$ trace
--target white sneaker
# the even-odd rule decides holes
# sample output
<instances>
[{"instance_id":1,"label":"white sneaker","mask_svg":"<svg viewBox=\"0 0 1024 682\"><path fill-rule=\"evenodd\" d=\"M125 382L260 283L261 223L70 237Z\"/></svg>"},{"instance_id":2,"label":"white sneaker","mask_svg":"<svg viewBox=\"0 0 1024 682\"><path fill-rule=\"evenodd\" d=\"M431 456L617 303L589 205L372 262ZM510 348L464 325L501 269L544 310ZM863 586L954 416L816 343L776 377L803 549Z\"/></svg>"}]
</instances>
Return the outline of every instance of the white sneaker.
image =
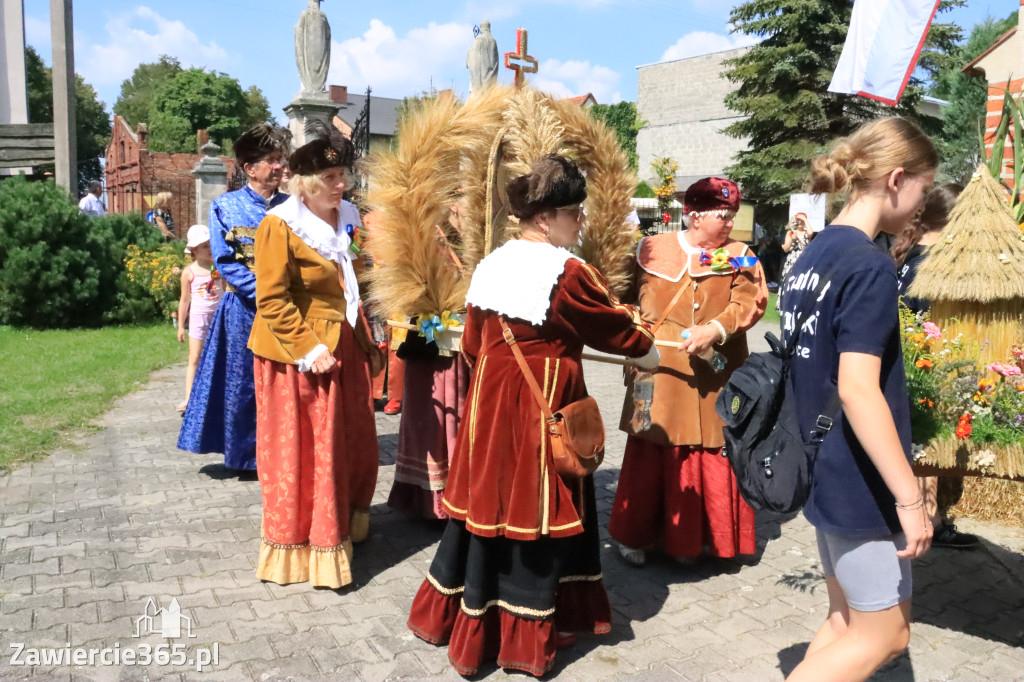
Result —
<instances>
[{"instance_id":1,"label":"white sneaker","mask_svg":"<svg viewBox=\"0 0 1024 682\"><path fill-rule=\"evenodd\" d=\"M631 548L625 545L619 543L618 548L620 554L625 561L634 566L641 567L645 565L646 561L646 551L642 549Z\"/></svg>"}]
</instances>

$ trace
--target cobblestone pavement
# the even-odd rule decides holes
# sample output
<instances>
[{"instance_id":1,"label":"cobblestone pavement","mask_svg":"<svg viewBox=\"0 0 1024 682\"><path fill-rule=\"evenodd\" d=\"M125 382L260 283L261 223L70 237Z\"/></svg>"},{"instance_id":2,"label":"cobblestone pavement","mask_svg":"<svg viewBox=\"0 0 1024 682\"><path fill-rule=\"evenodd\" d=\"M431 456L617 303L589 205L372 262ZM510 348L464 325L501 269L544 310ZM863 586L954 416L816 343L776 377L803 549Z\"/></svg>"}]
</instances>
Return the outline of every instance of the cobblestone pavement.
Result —
<instances>
[{"instance_id":1,"label":"cobblestone pavement","mask_svg":"<svg viewBox=\"0 0 1024 682\"><path fill-rule=\"evenodd\" d=\"M355 585L337 591L260 583L255 577L260 523L259 483L229 475L216 456L193 456L174 449L180 419L173 408L179 397L182 366L155 372L148 384L122 399L101 419L101 430L0 480L0 679L64 679L460 679L448 666L446 650L417 641L405 627L406 613L431 559L443 527L392 513L384 504L392 481L398 417L376 416L381 445L381 469L372 514L372 536L355 551ZM559 653L552 677L569 680L777 680L794 667L824 615L826 600L812 529L800 516L759 519L760 557L751 565L711 560L690 568L659 558L641 570L625 565L604 536L604 574L614 611L612 633L602 637L581 637L576 646ZM960 527L983 536L983 551L934 550L915 565L914 627L909 652L882 670L876 680L1024 679L1024 530L964 521ZM185 641L193 657L199 649L217 645L218 664L197 675L193 666L11 666L11 646L138 649ZM614 428L622 393L618 368L590 363L587 383L602 405L609 426L608 458L597 479L602 528L606 528L625 439ZM165 608L175 596L196 637L170 641L152 633L133 639L150 597ZM491 669L486 679L505 679L505 672Z\"/></svg>"}]
</instances>

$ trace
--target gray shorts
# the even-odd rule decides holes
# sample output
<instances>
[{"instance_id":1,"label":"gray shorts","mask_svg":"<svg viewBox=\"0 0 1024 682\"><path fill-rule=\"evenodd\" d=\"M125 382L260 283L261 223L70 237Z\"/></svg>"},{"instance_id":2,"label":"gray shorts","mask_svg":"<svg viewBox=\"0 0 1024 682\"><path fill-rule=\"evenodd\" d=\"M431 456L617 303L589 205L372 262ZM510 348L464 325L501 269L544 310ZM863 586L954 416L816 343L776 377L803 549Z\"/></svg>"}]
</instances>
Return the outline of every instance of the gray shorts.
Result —
<instances>
[{"instance_id":1,"label":"gray shorts","mask_svg":"<svg viewBox=\"0 0 1024 682\"><path fill-rule=\"evenodd\" d=\"M828 533L818 529L817 540L823 571L827 577L834 576L837 580L849 607L858 611L867 612L880 611L909 600L912 592L912 578L911 563L909 559L897 557L896 552L906 547L905 536L901 533L874 539L854 538Z\"/></svg>"}]
</instances>

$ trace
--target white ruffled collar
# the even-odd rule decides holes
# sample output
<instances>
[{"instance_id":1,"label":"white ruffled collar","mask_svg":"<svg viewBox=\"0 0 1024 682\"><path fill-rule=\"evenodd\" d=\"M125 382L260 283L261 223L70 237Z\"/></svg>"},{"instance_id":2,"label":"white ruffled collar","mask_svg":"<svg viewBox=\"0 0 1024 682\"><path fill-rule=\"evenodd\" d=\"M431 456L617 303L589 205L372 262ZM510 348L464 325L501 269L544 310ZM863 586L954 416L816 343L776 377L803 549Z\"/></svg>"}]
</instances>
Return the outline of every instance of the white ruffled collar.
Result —
<instances>
[{"instance_id":1,"label":"white ruffled collar","mask_svg":"<svg viewBox=\"0 0 1024 682\"><path fill-rule=\"evenodd\" d=\"M474 271L466 299L467 303L479 308L486 309L539 326L546 320L550 306L553 288L564 271L566 262L571 259L581 260L567 250L550 244L520 240L511 240L488 255L480 262Z\"/></svg>"},{"instance_id":2,"label":"white ruffled collar","mask_svg":"<svg viewBox=\"0 0 1024 682\"><path fill-rule=\"evenodd\" d=\"M352 327L356 325L360 300L359 288L352 262L352 257L349 247L351 239L341 226L347 218L346 213L354 211L358 218L358 210L351 204L343 200L339 206L339 226L332 227L308 209L298 196L292 195L284 202L267 213L281 218L303 242L324 258L335 263L338 267L345 285L344 290L346 302L346 319Z\"/></svg>"},{"instance_id":3,"label":"white ruffled collar","mask_svg":"<svg viewBox=\"0 0 1024 682\"><path fill-rule=\"evenodd\" d=\"M296 235L308 246L316 251L324 258L339 264L351 259L349 248L351 240L344 230L339 229L341 225L333 227L309 210L297 195L292 195L285 202L267 212L282 219ZM344 209L347 202L342 201L339 211L339 221L343 220Z\"/></svg>"}]
</instances>

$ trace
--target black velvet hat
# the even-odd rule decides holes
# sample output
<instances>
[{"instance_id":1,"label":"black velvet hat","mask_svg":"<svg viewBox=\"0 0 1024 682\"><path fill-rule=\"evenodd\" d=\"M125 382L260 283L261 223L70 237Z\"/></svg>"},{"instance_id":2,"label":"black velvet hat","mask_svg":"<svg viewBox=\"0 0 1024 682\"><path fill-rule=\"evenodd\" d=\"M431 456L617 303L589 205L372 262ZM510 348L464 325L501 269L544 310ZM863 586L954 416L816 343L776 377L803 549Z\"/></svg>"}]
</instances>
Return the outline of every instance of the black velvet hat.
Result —
<instances>
[{"instance_id":1,"label":"black velvet hat","mask_svg":"<svg viewBox=\"0 0 1024 682\"><path fill-rule=\"evenodd\" d=\"M315 128L316 138L296 150L289 159L289 165L291 172L295 175L313 175L327 169L337 167L346 167L351 168L355 159L355 149L352 141L331 125L330 130L323 126Z\"/></svg>"},{"instance_id":2,"label":"black velvet hat","mask_svg":"<svg viewBox=\"0 0 1024 682\"><path fill-rule=\"evenodd\" d=\"M265 123L260 123L244 131L234 143L233 148L237 162L241 165L248 163L255 163L265 156L274 152L281 151L287 153L291 134L287 129Z\"/></svg>"}]
</instances>

